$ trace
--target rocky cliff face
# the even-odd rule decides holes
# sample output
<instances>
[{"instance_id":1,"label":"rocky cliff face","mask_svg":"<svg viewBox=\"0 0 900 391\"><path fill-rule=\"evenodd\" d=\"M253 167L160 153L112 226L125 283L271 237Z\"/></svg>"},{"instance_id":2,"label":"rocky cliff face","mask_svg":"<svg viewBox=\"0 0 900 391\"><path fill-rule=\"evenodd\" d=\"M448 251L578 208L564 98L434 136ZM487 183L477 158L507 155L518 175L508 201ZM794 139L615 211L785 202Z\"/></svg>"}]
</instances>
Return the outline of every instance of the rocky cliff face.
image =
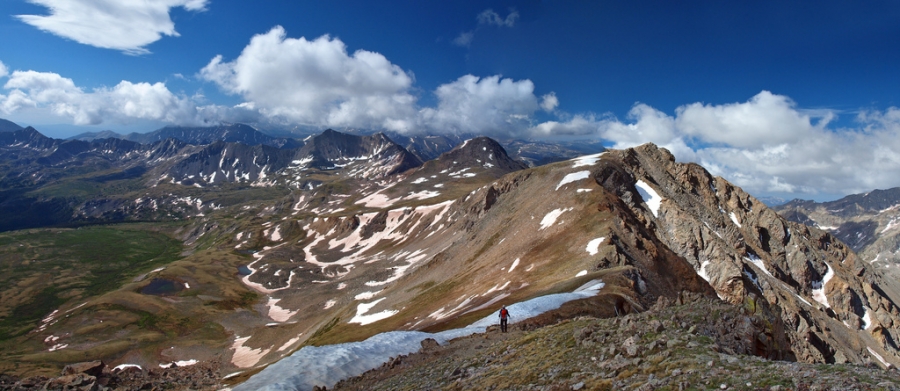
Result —
<instances>
[{"instance_id":1,"label":"rocky cliff face","mask_svg":"<svg viewBox=\"0 0 900 391\"><path fill-rule=\"evenodd\" d=\"M722 179L713 177L699 166L692 164L677 164L668 152L648 144L631 150L611 152L615 160L593 175L606 189L619 195L638 220L669 248L687 261L713 287L720 298L734 304L749 303L780 314L797 359L806 362L863 362L875 356L897 365L897 342L900 333L897 303L898 298L891 295L894 283L861 261L848 246L823 231L787 221L745 192Z\"/></svg>"},{"instance_id":2,"label":"rocky cliff face","mask_svg":"<svg viewBox=\"0 0 900 391\"><path fill-rule=\"evenodd\" d=\"M795 200L780 206L776 210L790 220L823 230L830 233L851 247L861 259L869 263L876 268L887 268L900 262L900 200L900 187L886 190L874 190L868 193L851 195L835 201L819 203L813 201Z\"/></svg>"}]
</instances>

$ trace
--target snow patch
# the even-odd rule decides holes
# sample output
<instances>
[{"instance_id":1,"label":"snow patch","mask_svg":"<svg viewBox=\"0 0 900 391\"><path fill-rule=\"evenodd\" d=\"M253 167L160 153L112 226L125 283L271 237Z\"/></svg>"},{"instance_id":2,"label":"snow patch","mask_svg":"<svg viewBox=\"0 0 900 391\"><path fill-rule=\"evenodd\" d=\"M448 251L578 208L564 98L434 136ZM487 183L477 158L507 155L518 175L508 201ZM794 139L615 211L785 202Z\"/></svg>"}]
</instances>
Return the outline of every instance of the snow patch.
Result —
<instances>
[{"instance_id":1,"label":"snow patch","mask_svg":"<svg viewBox=\"0 0 900 391\"><path fill-rule=\"evenodd\" d=\"M705 269L710 263L711 262L707 260L702 262L700 268L697 272L699 276L705 280L705 281L710 282L710 278Z\"/></svg>"},{"instance_id":2,"label":"snow patch","mask_svg":"<svg viewBox=\"0 0 900 391\"><path fill-rule=\"evenodd\" d=\"M251 367L258 363L260 359L271 351L271 349L255 349L243 346L243 344L251 338L251 336L243 337L236 336L231 348L235 351L231 361L234 366L241 368L246 368Z\"/></svg>"},{"instance_id":3,"label":"snow patch","mask_svg":"<svg viewBox=\"0 0 900 391\"><path fill-rule=\"evenodd\" d=\"M368 300L373 298L381 292L381 291L376 292L372 292L366 291L368 292L363 292L354 296L355 300L360 300L360 301L364 300Z\"/></svg>"},{"instance_id":4,"label":"snow patch","mask_svg":"<svg viewBox=\"0 0 900 391\"><path fill-rule=\"evenodd\" d=\"M139 365L135 364L121 364L113 368L113 371L120 371L129 368L137 368L140 370L144 369Z\"/></svg>"},{"instance_id":5,"label":"snow patch","mask_svg":"<svg viewBox=\"0 0 900 391\"><path fill-rule=\"evenodd\" d=\"M568 174L562 179L558 185L555 190L557 190L561 187L569 183L588 178L590 174L590 171L581 171L577 172Z\"/></svg>"},{"instance_id":6,"label":"snow patch","mask_svg":"<svg viewBox=\"0 0 900 391\"><path fill-rule=\"evenodd\" d=\"M737 225L740 229L742 226L734 212L731 212L729 216L730 216L730 218L736 226Z\"/></svg>"},{"instance_id":7,"label":"snow patch","mask_svg":"<svg viewBox=\"0 0 900 391\"><path fill-rule=\"evenodd\" d=\"M639 194L642 198L644 202L650 209L654 216L654 217L658 217L658 212L662 201L662 197L652 188L646 183L644 181L638 180L635 185L636 185Z\"/></svg>"},{"instance_id":8,"label":"snow patch","mask_svg":"<svg viewBox=\"0 0 900 391\"><path fill-rule=\"evenodd\" d=\"M588 274L588 271L586 270L582 270L576 274L576 277L579 277L584 276Z\"/></svg>"},{"instance_id":9,"label":"snow patch","mask_svg":"<svg viewBox=\"0 0 900 391\"><path fill-rule=\"evenodd\" d=\"M564 212L573 210L573 208L568 208L564 209L556 209L550 212L541 220L540 224L541 226L538 230L542 230L551 226L555 224L559 216Z\"/></svg>"},{"instance_id":10,"label":"snow patch","mask_svg":"<svg viewBox=\"0 0 900 391\"><path fill-rule=\"evenodd\" d=\"M395 310L385 310L375 314L365 315L369 310L385 299L386 298L382 298L369 303L360 303L357 307L357 314L347 323L357 323L361 325L366 325L391 317L400 311Z\"/></svg>"},{"instance_id":11,"label":"snow patch","mask_svg":"<svg viewBox=\"0 0 900 391\"><path fill-rule=\"evenodd\" d=\"M825 287L829 280L834 276L834 272L831 266L826 262L825 263L827 267L827 271L822 281L817 281L813 282L812 298L827 308L830 308L827 297L825 294Z\"/></svg>"},{"instance_id":12,"label":"snow patch","mask_svg":"<svg viewBox=\"0 0 900 391\"><path fill-rule=\"evenodd\" d=\"M270 297L267 304L268 309L268 316L272 319L278 322L284 322L286 321L299 312L299 310L293 311L283 308L277 305L281 298L276 299Z\"/></svg>"},{"instance_id":13,"label":"snow patch","mask_svg":"<svg viewBox=\"0 0 900 391\"><path fill-rule=\"evenodd\" d=\"M520 259L518 258L516 258L508 271L508 273L510 273L519 265L520 261Z\"/></svg>"},{"instance_id":14,"label":"snow patch","mask_svg":"<svg viewBox=\"0 0 900 391\"><path fill-rule=\"evenodd\" d=\"M599 161L601 155L602 155L606 152L602 152L597 154L587 155L572 159L570 161L574 162L573 167L574 168L585 166L591 166L595 164Z\"/></svg>"},{"instance_id":15,"label":"snow patch","mask_svg":"<svg viewBox=\"0 0 900 391\"><path fill-rule=\"evenodd\" d=\"M278 352L286 350L300 340L302 333L296 337L289 340L278 349L277 350Z\"/></svg>"},{"instance_id":16,"label":"snow patch","mask_svg":"<svg viewBox=\"0 0 900 391\"><path fill-rule=\"evenodd\" d=\"M194 365L198 363L199 363L199 361L195 359L191 359L189 360L175 361L175 362L164 364L159 364L160 369L161 368L168 368L172 367L173 364L178 367L182 367Z\"/></svg>"},{"instance_id":17,"label":"snow patch","mask_svg":"<svg viewBox=\"0 0 900 391\"><path fill-rule=\"evenodd\" d=\"M750 253L749 252L748 257L743 258L746 260L750 262L769 276L774 278L774 276L768 271L763 262L756 254Z\"/></svg>"},{"instance_id":18,"label":"snow patch","mask_svg":"<svg viewBox=\"0 0 900 391\"><path fill-rule=\"evenodd\" d=\"M887 368L891 368L891 365L880 355L876 352L870 347L867 347L868 352L880 362Z\"/></svg>"},{"instance_id":19,"label":"snow patch","mask_svg":"<svg viewBox=\"0 0 900 391\"><path fill-rule=\"evenodd\" d=\"M600 237L589 241L586 247L586 251L591 255L596 255L599 251L599 247L605 239L605 237Z\"/></svg>"},{"instance_id":20,"label":"snow patch","mask_svg":"<svg viewBox=\"0 0 900 391\"><path fill-rule=\"evenodd\" d=\"M872 324L869 307L864 307L865 309L865 313L862 319L863 324L863 328L864 330L868 330L872 325Z\"/></svg>"}]
</instances>

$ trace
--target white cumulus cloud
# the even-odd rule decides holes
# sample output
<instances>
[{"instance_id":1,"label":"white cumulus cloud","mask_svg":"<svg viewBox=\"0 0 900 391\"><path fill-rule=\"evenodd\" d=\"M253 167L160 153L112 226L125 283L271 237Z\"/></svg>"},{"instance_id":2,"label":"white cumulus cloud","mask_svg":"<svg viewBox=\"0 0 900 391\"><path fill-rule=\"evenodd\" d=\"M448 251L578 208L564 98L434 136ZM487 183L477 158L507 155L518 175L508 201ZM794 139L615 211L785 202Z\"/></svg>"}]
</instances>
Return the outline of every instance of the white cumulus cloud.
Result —
<instances>
[{"instance_id":1,"label":"white cumulus cloud","mask_svg":"<svg viewBox=\"0 0 900 391\"><path fill-rule=\"evenodd\" d=\"M75 84L73 80L55 73L30 71L13 71L3 88L10 91L6 97L0 95L0 111L8 114L27 107L45 109L56 115L69 118L77 125L94 125L109 121L127 122L134 119L145 119L184 124L201 124L205 122L202 118L201 111L191 98L175 95L162 83L134 83L123 80L112 88L104 87L87 92Z\"/></svg>"},{"instance_id":2,"label":"white cumulus cloud","mask_svg":"<svg viewBox=\"0 0 900 391\"><path fill-rule=\"evenodd\" d=\"M540 105L542 109L548 112L551 112L556 109L559 105L559 101L554 91L550 93L546 94L541 97L541 103Z\"/></svg>"},{"instance_id":3,"label":"white cumulus cloud","mask_svg":"<svg viewBox=\"0 0 900 391\"><path fill-rule=\"evenodd\" d=\"M679 161L699 163L716 175L722 176L754 194L792 194L798 197L851 194L881 188L900 186L900 178L896 174L900 169L900 109L893 107L883 111L866 111L856 116L856 126L849 128L837 128L831 125L838 113L830 110L802 110L788 97L763 91L745 102L718 104L690 103L677 108L673 116L639 102L629 112L625 122L611 116L574 115L563 121L549 121L533 126L527 134L542 136L577 135L598 137L618 149L631 147L650 142L669 149Z\"/></svg>"},{"instance_id":4,"label":"white cumulus cloud","mask_svg":"<svg viewBox=\"0 0 900 391\"><path fill-rule=\"evenodd\" d=\"M465 75L453 82L439 86L435 91L439 105L435 108L426 108L421 110L422 120L427 127L437 131L463 133L478 133L499 136L515 135L530 127L532 114L539 108L537 98L534 94L534 84L528 79L518 81L498 76L481 78L471 75Z\"/></svg>"},{"instance_id":5,"label":"white cumulus cloud","mask_svg":"<svg viewBox=\"0 0 900 391\"><path fill-rule=\"evenodd\" d=\"M764 145L777 145L787 142L793 142L808 137L821 130L833 117L826 116L813 125L810 115L799 112L792 101L786 96L776 95L766 91L762 91L747 102L719 105L707 105L695 103L679 107L677 111L678 128L685 134L707 142L720 143L738 147L758 147Z\"/></svg>"},{"instance_id":6,"label":"white cumulus cloud","mask_svg":"<svg viewBox=\"0 0 900 391\"><path fill-rule=\"evenodd\" d=\"M2 78L8 76L8 69L2 61L0 61L0 78Z\"/></svg>"},{"instance_id":7,"label":"white cumulus cloud","mask_svg":"<svg viewBox=\"0 0 900 391\"><path fill-rule=\"evenodd\" d=\"M123 51L128 54L145 54L150 52L144 47L158 40L164 35L179 36L169 15L171 8L182 7L190 11L204 11L209 0L151 0L129 1L107 0L27 0L32 3L49 8L49 15L16 15L20 20L42 30L80 43L97 47Z\"/></svg>"},{"instance_id":8,"label":"white cumulus cloud","mask_svg":"<svg viewBox=\"0 0 900 391\"><path fill-rule=\"evenodd\" d=\"M409 91L413 83L413 77L378 53L362 50L348 54L346 46L341 40L326 35L313 40L287 38L284 29L278 25L267 33L255 36L235 60L226 63L221 56L214 57L200 72L200 77L217 84L225 92L242 96L246 101L266 115L308 125L383 128L405 132L412 124L409 120L415 117L415 98Z\"/></svg>"}]
</instances>

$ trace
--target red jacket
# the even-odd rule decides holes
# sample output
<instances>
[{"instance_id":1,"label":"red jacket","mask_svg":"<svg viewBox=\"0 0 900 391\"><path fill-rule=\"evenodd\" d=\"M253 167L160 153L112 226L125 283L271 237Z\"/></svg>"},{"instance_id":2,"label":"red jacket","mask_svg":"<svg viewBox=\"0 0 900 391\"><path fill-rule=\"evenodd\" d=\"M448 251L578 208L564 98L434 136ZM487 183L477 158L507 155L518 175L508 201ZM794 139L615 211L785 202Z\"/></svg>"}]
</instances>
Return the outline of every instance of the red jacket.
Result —
<instances>
[{"instance_id":1,"label":"red jacket","mask_svg":"<svg viewBox=\"0 0 900 391\"><path fill-rule=\"evenodd\" d=\"M499 315L501 319L506 319L508 316L509 318L509 313L507 309L506 308L502 308Z\"/></svg>"}]
</instances>

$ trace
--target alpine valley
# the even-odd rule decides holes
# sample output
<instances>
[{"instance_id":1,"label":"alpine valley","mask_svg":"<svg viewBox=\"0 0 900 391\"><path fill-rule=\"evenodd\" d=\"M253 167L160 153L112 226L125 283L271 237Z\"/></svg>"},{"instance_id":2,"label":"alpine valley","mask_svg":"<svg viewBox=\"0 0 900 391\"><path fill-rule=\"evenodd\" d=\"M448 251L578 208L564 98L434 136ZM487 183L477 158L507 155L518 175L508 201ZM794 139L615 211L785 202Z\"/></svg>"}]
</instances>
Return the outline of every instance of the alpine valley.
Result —
<instances>
[{"instance_id":1,"label":"alpine valley","mask_svg":"<svg viewBox=\"0 0 900 391\"><path fill-rule=\"evenodd\" d=\"M84 134L68 140L50 139L33 129L0 120L0 374L0 388L15 389L309 389L320 386L348 389L778 389L898 389L900 356L900 282L895 271L897 197L862 196L825 205L796 201L774 209L695 163L678 163L668 151L650 144L624 150L604 150L600 144L494 140L487 137L343 133L331 130L301 138L267 135L248 125L230 124L205 128L168 127L146 134ZM357 363L372 361L358 348L381 341L398 346L401 338L416 346L366 367L341 364L333 356L315 363L332 372L298 375L314 363L297 360L309 351L343 346L341 356ZM513 323L508 335L484 326L474 336L440 339L495 315L502 303L510 307ZM568 298L525 319L527 303L546 302L560 294ZM765 367L745 376L739 369ZM275 381L266 368L280 368ZM791 378L794 370L811 376Z\"/></svg>"}]
</instances>

